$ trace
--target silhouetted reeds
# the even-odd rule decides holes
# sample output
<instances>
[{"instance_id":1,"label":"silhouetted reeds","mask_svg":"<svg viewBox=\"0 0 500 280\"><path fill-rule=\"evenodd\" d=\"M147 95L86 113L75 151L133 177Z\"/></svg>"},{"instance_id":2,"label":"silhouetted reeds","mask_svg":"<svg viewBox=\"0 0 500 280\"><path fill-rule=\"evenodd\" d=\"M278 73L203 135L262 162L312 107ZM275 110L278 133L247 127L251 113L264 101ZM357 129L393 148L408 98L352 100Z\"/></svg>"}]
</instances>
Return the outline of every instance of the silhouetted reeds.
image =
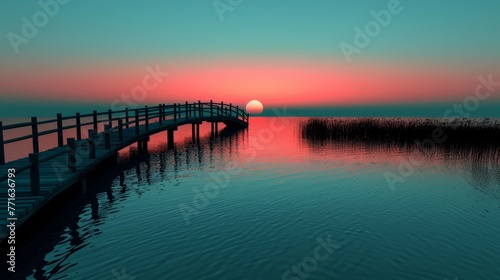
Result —
<instances>
[{"instance_id":1,"label":"silhouetted reeds","mask_svg":"<svg viewBox=\"0 0 500 280\"><path fill-rule=\"evenodd\" d=\"M476 156L487 154L498 159L500 152L500 121L487 119L455 119L451 121L436 119L409 119L393 118L389 119L379 118L310 118L300 124L300 132L303 139L314 145L323 145L329 143L340 143L361 144L365 146L413 148L419 142L426 140L434 142L436 149L463 153ZM436 133L441 135L436 138L444 141L435 141Z\"/></svg>"}]
</instances>

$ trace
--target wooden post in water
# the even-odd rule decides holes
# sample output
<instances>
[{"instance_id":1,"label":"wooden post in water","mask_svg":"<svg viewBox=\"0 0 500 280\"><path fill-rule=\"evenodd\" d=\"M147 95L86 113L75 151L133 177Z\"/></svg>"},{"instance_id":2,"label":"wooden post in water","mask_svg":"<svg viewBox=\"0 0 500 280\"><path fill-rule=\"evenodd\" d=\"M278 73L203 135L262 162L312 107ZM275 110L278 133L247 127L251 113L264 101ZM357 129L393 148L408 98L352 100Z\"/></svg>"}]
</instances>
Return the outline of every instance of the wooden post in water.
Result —
<instances>
[{"instance_id":1,"label":"wooden post in water","mask_svg":"<svg viewBox=\"0 0 500 280\"><path fill-rule=\"evenodd\" d=\"M123 140L123 121L120 117L120 119L118 119L118 134L119 142L121 143Z\"/></svg>"},{"instance_id":2,"label":"wooden post in water","mask_svg":"<svg viewBox=\"0 0 500 280\"><path fill-rule=\"evenodd\" d=\"M96 155L95 142L95 136L97 132L95 129L90 129L88 130L89 142L89 159L95 159Z\"/></svg>"},{"instance_id":3,"label":"wooden post in water","mask_svg":"<svg viewBox=\"0 0 500 280\"><path fill-rule=\"evenodd\" d=\"M81 120L80 113L76 113L76 132L77 140L81 140Z\"/></svg>"},{"instance_id":4,"label":"wooden post in water","mask_svg":"<svg viewBox=\"0 0 500 280\"><path fill-rule=\"evenodd\" d=\"M201 143L200 142L200 125L198 122L196 125L196 136L197 144Z\"/></svg>"},{"instance_id":5,"label":"wooden post in water","mask_svg":"<svg viewBox=\"0 0 500 280\"><path fill-rule=\"evenodd\" d=\"M31 117L32 135L32 142L33 150L32 148L33 153L39 153L39 147L38 130L38 126L37 117Z\"/></svg>"},{"instance_id":6,"label":"wooden post in water","mask_svg":"<svg viewBox=\"0 0 500 280\"><path fill-rule=\"evenodd\" d=\"M169 129L167 132L167 141L168 149L173 149L174 147L174 129Z\"/></svg>"},{"instance_id":7,"label":"wooden post in water","mask_svg":"<svg viewBox=\"0 0 500 280\"><path fill-rule=\"evenodd\" d=\"M74 172L76 171L76 148L75 139L73 138L68 138L67 141L67 146L68 154L67 161L68 167L68 171L73 173Z\"/></svg>"},{"instance_id":8,"label":"wooden post in water","mask_svg":"<svg viewBox=\"0 0 500 280\"><path fill-rule=\"evenodd\" d=\"M5 153L4 146L3 129L3 124L1 120L0 123L0 165L6 164L5 163Z\"/></svg>"},{"instance_id":9,"label":"wooden post in water","mask_svg":"<svg viewBox=\"0 0 500 280\"><path fill-rule=\"evenodd\" d=\"M39 154L37 153L30 153L29 155L30 169L30 188L32 193L35 194L39 194L40 188L40 180L39 159Z\"/></svg>"},{"instance_id":10,"label":"wooden post in water","mask_svg":"<svg viewBox=\"0 0 500 280\"><path fill-rule=\"evenodd\" d=\"M196 137L195 125L193 122L192 124L192 141L194 144Z\"/></svg>"},{"instance_id":11,"label":"wooden post in water","mask_svg":"<svg viewBox=\"0 0 500 280\"><path fill-rule=\"evenodd\" d=\"M58 142L58 147L60 147L64 146L63 140L63 136L62 119L62 114L58 113L57 116L57 124Z\"/></svg>"},{"instance_id":12,"label":"wooden post in water","mask_svg":"<svg viewBox=\"0 0 500 280\"><path fill-rule=\"evenodd\" d=\"M109 124L104 126L104 130L105 146L105 150L110 149L110 132L111 128L109 125Z\"/></svg>"}]
</instances>

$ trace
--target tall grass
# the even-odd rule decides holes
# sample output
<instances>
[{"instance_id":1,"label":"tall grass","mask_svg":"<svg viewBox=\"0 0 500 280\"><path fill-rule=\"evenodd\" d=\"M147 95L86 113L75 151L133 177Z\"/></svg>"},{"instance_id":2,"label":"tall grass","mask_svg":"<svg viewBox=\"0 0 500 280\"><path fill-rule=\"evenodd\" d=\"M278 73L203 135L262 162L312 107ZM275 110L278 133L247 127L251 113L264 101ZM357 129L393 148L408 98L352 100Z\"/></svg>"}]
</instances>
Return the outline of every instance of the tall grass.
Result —
<instances>
[{"instance_id":1,"label":"tall grass","mask_svg":"<svg viewBox=\"0 0 500 280\"><path fill-rule=\"evenodd\" d=\"M434 119L410 119L392 118L388 119L380 118L310 118L300 123L300 133L302 138L313 145L324 145L330 143L337 144L341 143L362 144L366 146L389 147L401 147L414 148L417 140L421 142L427 139L432 139L437 131L443 134L444 142L439 141L435 142L435 148L442 151L449 151L458 152L475 156L487 155L498 159L500 152L500 121L487 119L456 119L449 121Z\"/></svg>"}]
</instances>

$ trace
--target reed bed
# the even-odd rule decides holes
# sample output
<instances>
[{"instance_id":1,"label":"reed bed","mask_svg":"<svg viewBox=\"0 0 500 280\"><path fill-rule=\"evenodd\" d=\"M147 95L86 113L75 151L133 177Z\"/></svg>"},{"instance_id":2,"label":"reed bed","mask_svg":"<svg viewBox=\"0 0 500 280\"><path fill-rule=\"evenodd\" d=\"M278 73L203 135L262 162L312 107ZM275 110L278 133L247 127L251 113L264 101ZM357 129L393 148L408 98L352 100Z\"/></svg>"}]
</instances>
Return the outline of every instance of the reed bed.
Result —
<instances>
[{"instance_id":1,"label":"reed bed","mask_svg":"<svg viewBox=\"0 0 500 280\"><path fill-rule=\"evenodd\" d=\"M457 152L461 154L472 156L481 156L486 155L498 159L500 155L500 120L482 119L455 119L450 121L435 119L369 118L310 118L300 123L300 133L302 138L312 145L319 145L347 143L357 145L384 147L414 148L418 142L429 141L434 142L436 149L442 151ZM441 133L440 139L445 141L436 141L432 138L436 131Z\"/></svg>"}]
</instances>

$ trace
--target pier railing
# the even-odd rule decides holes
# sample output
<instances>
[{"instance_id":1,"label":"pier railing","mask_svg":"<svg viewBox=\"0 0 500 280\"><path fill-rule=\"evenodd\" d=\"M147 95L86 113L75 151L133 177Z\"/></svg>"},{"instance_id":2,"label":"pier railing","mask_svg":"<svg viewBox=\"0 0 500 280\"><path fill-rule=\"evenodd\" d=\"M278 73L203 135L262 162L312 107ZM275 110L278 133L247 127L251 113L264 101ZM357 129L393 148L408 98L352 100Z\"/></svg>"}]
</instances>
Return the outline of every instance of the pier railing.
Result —
<instances>
[{"instance_id":1,"label":"pier railing","mask_svg":"<svg viewBox=\"0 0 500 280\"><path fill-rule=\"evenodd\" d=\"M244 110L230 104L198 101L191 103L160 104L152 107L146 106L142 108L100 112L94 111L89 114L83 114L77 113L73 116L63 116L59 113L55 119L39 121L37 117L30 117L32 121L5 125L0 120L0 166L5 164L5 147L10 144L31 139L33 152L28 155L29 163L22 166L16 166L16 171L21 172L30 169L32 190L36 192L39 185L39 164L66 153L70 161L77 144L93 146L100 124L105 124L102 132L107 150L110 145L110 132L118 131L120 143L123 138L123 130L134 126L137 137L140 133L140 127L144 126L145 130L149 131L149 124L156 121L161 126L163 122L172 121L176 122L194 118L221 117L234 118L247 123L249 116ZM54 142L54 148L67 146L69 148L58 153L53 153L41 159L39 137L52 134L57 134L57 146ZM9 139L5 139L5 132L19 131L29 129L30 133L18 135ZM64 139L64 133L71 130L75 130L76 138L68 138L65 146ZM81 129L85 127L93 127L88 132L88 137L83 138ZM57 127L41 131L41 127L50 125ZM95 157L95 150L89 149L89 158ZM7 180L6 176L0 175L0 181ZM72 121L71 125L62 125L66 121ZM70 170L75 168L70 166Z\"/></svg>"}]
</instances>

